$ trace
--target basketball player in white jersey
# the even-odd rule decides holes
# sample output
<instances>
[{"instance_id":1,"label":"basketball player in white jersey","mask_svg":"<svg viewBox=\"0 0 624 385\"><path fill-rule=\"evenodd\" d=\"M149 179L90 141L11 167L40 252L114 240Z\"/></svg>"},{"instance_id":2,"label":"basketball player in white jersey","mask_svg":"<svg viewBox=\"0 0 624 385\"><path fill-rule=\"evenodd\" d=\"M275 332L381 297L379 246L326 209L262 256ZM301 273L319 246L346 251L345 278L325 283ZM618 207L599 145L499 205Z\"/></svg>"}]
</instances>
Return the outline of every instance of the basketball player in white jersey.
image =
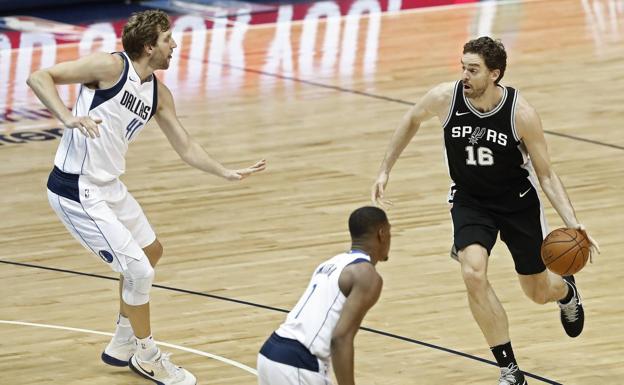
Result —
<instances>
[{"instance_id":1,"label":"basketball player in white jersey","mask_svg":"<svg viewBox=\"0 0 624 385\"><path fill-rule=\"evenodd\" d=\"M154 343L150 326L149 295L154 277L154 267L162 255L163 249L141 208L119 179L125 170L125 156L129 143L135 140L149 119L153 116L175 150L185 162L196 168L232 181L240 180L265 168L265 161L261 160L250 167L236 170L227 169L203 150L189 135L177 118L172 95L168 88L154 76L154 71L168 68L175 45L168 16L164 12L151 10L133 15L124 27L122 41L125 51L118 53L95 53L75 61L66 62L32 73L27 83L46 107L64 124L65 128L47 185L49 202L61 220L76 239L120 274L120 308L115 335L102 353L102 361L113 366L129 366L138 374L158 384L171 385L191 385L197 382L189 371L171 363L168 353L162 353ZM81 83L80 93L72 112L61 101L55 85Z\"/></svg>"},{"instance_id":2,"label":"basketball player in white jersey","mask_svg":"<svg viewBox=\"0 0 624 385\"><path fill-rule=\"evenodd\" d=\"M488 281L487 275L488 257L499 233L511 252L522 289L529 298L540 304L557 301L564 330L571 337L577 337L583 329L584 315L581 301L573 276L561 277L546 270L540 256L540 247L543 239L548 233L536 183L535 173L543 191L567 227L582 229L562 183L551 166L540 119L534 108L513 88L498 85L506 68L506 52L501 42L483 36L464 44L461 81L440 84L429 91L404 117L391 140L372 189L372 201L383 206L385 189L391 168L424 121L436 116L442 124L448 169L453 183L449 196L454 235L453 254L459 260L471 311L482 331L501 370L499 385L526 384L526 379L519 369L512 350L506 313ZM599 251L597 243L590 237L592 255Z\"/></svg>"},{"instance_id":3,"label":"basketball player in white jersey","mask_svg":"<svg viewBox=\"0 0 624 385\"><path fill-rule=\"evenodd\" d=\"M377 262L387 260L390 246L390 225L384 211L376 207L361 207L350 215L349 226L352 242L350 251L340 254L322 263L314 270L309 285L282 325L272 334L262 347L258 355L257 365L259 385L331 385L330 370L330 359L339 385L354 385L354 338L366 313L378 300L382 287L382 279L375 269Z\"/></svg>"}]
</instances>

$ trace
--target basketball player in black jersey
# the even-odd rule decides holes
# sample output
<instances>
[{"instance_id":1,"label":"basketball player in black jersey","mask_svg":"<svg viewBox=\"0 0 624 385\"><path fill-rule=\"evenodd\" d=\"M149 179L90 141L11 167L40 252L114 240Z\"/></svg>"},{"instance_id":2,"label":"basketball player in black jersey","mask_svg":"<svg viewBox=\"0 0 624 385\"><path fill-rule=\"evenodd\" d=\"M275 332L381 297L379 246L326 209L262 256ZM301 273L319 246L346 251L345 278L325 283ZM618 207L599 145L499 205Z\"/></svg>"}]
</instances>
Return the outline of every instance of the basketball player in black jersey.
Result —
<instances>
[{"instance_id":1,"label":"basketball player in black jersey","mask_svg":"<svg viewBox=\"0 0 624 385\"><path fill-rule=\"evenodd\" d=\"M574 338L583 330L584 314L580 298L573 276L561 277L546 270L540 256L541 243L546 234L545 218L538 194L535 178L567 227L585 230L577 219L564 187L551 166L539 115L514 88L498 85L506 69L506 54L503 44L488 37L481 37L464 44L462 60L462 77L460 81L440 84L432 89L405 115L391 140L372 190L372 201L384 206L384 190L392 167L423 121L435 116L442 122L448 169L453 182L449 196L454 233L453 253L459 260L471 311L483 333L501 370L499 385L527 384L515 360L510 340L507 316L488 281L487 274L488 257L499 233L511 253L522 289L529 298L539 304L557 301L560 308L560 318L566 333ZM592 255L599 251L597 243L590 237Z\"/></svg>"}]
</instances>

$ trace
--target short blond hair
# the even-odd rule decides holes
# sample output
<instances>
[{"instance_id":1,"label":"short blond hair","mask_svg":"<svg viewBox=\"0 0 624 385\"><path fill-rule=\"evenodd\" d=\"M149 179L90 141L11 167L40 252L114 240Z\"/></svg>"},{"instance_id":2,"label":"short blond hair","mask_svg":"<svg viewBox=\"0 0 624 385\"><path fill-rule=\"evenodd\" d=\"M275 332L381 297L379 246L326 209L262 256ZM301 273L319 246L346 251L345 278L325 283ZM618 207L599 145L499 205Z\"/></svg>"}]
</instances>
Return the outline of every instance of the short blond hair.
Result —
<instances>
[{"instance_id":1,"label":"short blond hair","mask_svg":"<svg viewBox=\"0 0 624 385\"><path fill-rule=\"evenodd\" d=\"M148 10L143 12L133 13L124 27L122 35L122 44L125 51L131 60L135 60L141 57L144 51L145 46L155 46L157 42L159 34L169 30L170 26L170 21L168 15L164 12L160 10Z\"/></svg>"}]
</instances>

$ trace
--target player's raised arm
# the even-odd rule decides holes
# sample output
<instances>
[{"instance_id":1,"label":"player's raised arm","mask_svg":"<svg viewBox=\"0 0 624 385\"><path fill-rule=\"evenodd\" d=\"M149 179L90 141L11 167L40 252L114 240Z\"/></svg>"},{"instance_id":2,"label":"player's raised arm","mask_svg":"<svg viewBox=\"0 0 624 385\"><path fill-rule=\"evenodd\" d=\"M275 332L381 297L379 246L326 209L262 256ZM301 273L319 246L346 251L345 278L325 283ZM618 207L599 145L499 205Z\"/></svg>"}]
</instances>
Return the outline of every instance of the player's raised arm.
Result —
<instances>
[{"instance_id":1,"label":"player's raised arm","mask_svg":"<svg viewBox=\"0 0 624 385\"><path fill-rule=\"evenodd\" d=\"M428 91L403 117L392 137L388 146L383 160L380 166L377 178L372 188L371 199L373 203L382 207L389 202L384 200L384 191L389 177L389 173L400 155L410 141L414 136L420 127L421 123L437 115L448 109L453 90L454 83L442 83Z\"/></svg>"},{"instance_id":2,"label":"player's raised arm","mask_svg":"<svg viewBox=\"0 0 624 385\"><path fill-rule=\"evenodd\" d=\"M585 230L584 226L580 224L577 218L573 207L564 186L555 171L552 167L542 126L540 117L532 106L521 96L519 96L516 113L516 126L518 133L526 147L538 178L542 189L555 209L562 219L567 227ZM591 252L592 256L599 252L599 246L596 241L588 235L591 245Z\"/></svg>"},{"instance_id":3,"label":"player's raised arm","mask_svg":"<svg viewBox=\"0 0 624 385\"><path fill-rule=\"evenodd\" d=\"M174 149L186 163L198 169L229 180L240 180L252 174L262 171L266 168L266 161L262 159L249 167L240 169L228 169L212 157L204 150L202 146L193 139L182 125L177 116L172 95L168 88L162 82L158 82L158 109L155 115L157 122Z\"/></svg>"},{"instance_id":4,"label":"player's raised arm","mask_svg":"<svg viewBox=\"0 0 624 385\"><path fill-rule=\"evenodd\" d=\"M332 334L331 347L332 362L338 385L354 385L354 338L366 313L377 302L384 282L371 263L359 263L345 267L340 277L339 283L341 291L346 294L346 300L340 317Z\"/></svg>"},{"instance_id":5,"label":"player's raised arm","mask_svg":"<svg viewBox=\"0 0 624 385\"><path fill-rule=\"evenodd\" d=\"M60 63L48 68L35 71L29 76L27 83L40 100L65 127L78 129L86 136L94 137L99 136L98 124L102 123L100 119L92 119L87 116L73 116L70 110L63 104L55 85L82 83L92 88L106 88L113 85L119 78L123 70L123 60L115 55L104 53L95 53L74 61Z\"/></svg>"}]
</instances>

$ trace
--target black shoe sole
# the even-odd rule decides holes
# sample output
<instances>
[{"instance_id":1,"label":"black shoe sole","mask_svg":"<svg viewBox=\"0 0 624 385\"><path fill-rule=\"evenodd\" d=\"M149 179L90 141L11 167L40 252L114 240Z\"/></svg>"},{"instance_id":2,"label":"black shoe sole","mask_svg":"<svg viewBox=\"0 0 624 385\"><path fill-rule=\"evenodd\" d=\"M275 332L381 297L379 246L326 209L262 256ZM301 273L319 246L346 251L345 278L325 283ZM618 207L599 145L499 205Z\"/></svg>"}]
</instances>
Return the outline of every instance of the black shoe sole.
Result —
<instances>
[{"instance_id":1,"label":"black shoe sole","mask_svg":"<svg viewBox=\"0 0 624 385\"><path fill-rule=\"evenodd\" d=\"M126 367L130 364L126 361L119 360L103 352L101 355L101 360L108 365L109 365L117 367Z\"/></svg>"}]
</instances>

